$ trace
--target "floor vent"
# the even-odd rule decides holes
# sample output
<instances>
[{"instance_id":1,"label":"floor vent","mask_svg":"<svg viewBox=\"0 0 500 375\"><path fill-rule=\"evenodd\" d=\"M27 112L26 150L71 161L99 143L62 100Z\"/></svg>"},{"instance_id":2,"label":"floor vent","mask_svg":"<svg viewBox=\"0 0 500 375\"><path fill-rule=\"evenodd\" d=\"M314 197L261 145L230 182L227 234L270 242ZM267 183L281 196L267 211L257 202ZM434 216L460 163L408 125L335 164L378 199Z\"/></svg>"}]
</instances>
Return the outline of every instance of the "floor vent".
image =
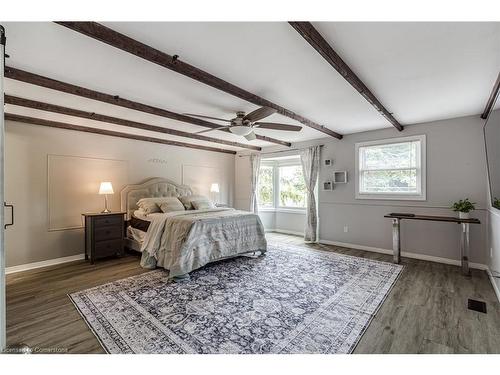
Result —
<instances>
[{"instance_id":1,"label":"floor vent","mask_svg":"<svg viewBox=\"0 0 500 375\"><path fill-rule=\"evenodd\" d=\"M468 309L475 311L476 311L483 313L487 313L486 303L481 301L470 299L468 299Z\"/></svg>"}]
</instances>

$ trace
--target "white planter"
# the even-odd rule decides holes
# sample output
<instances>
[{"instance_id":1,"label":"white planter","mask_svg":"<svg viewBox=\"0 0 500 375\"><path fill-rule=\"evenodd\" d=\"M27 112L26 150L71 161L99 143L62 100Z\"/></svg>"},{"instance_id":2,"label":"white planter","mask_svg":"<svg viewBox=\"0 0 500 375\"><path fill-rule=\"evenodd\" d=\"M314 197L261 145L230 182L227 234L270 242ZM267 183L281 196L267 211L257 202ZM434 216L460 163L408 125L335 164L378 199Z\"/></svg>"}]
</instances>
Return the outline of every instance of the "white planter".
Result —
<instances>
[{"instance_id":1,"label":"white planter","mask_svg":"<svg viewBox=\"0 0 500 375\"><path fill-rule=\"evenodd\" d=\"M463 212L459 212L459 218L462 219L468 219L470 218L470 214L468 211L467 213Z\"/></svg>"}]
</instances>

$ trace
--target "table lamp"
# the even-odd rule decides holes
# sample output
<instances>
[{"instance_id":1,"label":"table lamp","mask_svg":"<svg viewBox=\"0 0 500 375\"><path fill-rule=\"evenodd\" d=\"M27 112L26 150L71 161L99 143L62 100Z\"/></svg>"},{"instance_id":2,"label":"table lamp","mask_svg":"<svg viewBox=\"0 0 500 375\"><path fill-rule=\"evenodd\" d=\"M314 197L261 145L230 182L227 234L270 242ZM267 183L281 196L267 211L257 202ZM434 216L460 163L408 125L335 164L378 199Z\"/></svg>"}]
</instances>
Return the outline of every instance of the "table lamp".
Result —
<instances>
[{"instance_id":1,"label":"table lamp","mask_svg":"<svg viewBox=\"0 0 500 375\"><path fill-rule=\"evenodd\" d=\"M212 183L210 190L210 191L212 195L212 199L214 203L218 203L217 202L218 195L220 191L219 188L219 184L217 183Z\"/></svg>"},{"instance_id":2,"label":"table lamp","mask_svg":"<svg viewBox=\"0 0 500 375\"><path fill-rule=\"evenodd\" d=\"M99 192L100 195L105 195L105 209L101 212L104 213L108 213L112 212L108 209L108 199L107 195L110 194L114 194L113 188L111 182L101 182Z\"/></svg>"}]
</instances>

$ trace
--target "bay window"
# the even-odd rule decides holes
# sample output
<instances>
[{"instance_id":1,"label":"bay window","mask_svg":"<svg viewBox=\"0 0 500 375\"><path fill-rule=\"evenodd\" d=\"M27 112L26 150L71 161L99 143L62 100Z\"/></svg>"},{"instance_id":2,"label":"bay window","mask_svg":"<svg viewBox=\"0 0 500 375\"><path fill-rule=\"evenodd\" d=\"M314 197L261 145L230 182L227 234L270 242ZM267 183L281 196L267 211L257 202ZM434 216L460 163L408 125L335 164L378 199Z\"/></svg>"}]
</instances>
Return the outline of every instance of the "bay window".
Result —
<instances>
[{"instance_id":1,"label":"bay window","mask_svg":"<svg viewBox=\"0 0 500 375\"><path fill-rule=\"evenodd\" d=\"M262 159L259 174L258 197L259 208L264 209L276 209L305 210L306 204L306 188L299 156L286 157L269 159Z\"/></svg>"}]
</instances>

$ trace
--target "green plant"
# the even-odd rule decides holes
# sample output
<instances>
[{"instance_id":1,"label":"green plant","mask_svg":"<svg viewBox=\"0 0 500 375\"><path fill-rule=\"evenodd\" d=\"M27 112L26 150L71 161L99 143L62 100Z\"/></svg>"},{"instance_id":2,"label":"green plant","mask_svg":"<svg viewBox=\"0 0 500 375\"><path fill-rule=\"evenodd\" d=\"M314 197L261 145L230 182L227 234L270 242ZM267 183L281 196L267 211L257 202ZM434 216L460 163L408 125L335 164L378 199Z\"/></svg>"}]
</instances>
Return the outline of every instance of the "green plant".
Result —
<instances>
[{"instance_id":1,"label":"green plant","mask_svg":"<svg viewBox=\"0 0 500 375\"><path fill-rule=\"evenodd\" d=\"M498 209L500 209L500 199L496 197L495 197L493 201L493 206Z\"/></svg>"},{"instance_id":2,"label":"green plant","mask_svg":"<svg viewBox=\"0 0 500 375\"><path fill-rule=\"evenodd\" d=\"M458 200L460 201L454 203L451 208L456 212L462 212L467 213L473 210L475 210L475 204L477 203L472 202L471 203L467 197L465 200Z\"/></svg>"}]
</instances>

